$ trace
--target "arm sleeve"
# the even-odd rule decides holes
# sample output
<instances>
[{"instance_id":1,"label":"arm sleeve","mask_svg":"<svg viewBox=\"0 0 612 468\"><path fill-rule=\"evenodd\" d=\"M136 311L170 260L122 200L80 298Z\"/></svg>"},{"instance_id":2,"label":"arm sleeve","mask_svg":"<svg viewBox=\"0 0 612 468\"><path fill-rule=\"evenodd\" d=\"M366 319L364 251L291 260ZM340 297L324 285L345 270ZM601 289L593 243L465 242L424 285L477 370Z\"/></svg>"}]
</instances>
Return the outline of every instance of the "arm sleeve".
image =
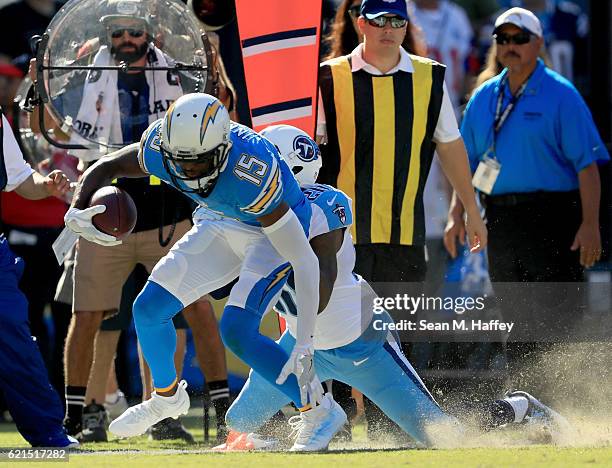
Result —
<instances>
[{"instance_id":1,"label":"arm sleeve","mask_svg":"<svg viewBox=\"0 0 612 468\"><path fill-rule=\"evenodd\" d=\"M23 155L18 145L9 123L6 118L2 115L3 145L3 154L7 178L7 182L4 191L10 191L14 190L26 180L34 171L29 164L25 162Z\"/></svg>"},{"instance_id":2,"label":"arm sleeve","mask_svg":"<svg viewBox=\"0 0 612 468\"><path fill-rule=\"evenodd\" d=\"M441 108L433 138L436 143L444 143L453 141L459 138L461 135L458 128L457 122L445 82L443 85L443 96Z\"/></svg>"},{"instance_id":3,"label":"arm sleeve","mask_svg":"<svg viewBox=\"0 0 612 468\"><path fill-rule=\"evenodd\" d=\"M319 267L318 260L310 245L296 214L290 209L275 223L262 229L280 255L290 262L294 273L296 297L298 312L297 319L296 346L311 346L313 342L314 331L319 301Z\"/></svg>"}]
</instances>

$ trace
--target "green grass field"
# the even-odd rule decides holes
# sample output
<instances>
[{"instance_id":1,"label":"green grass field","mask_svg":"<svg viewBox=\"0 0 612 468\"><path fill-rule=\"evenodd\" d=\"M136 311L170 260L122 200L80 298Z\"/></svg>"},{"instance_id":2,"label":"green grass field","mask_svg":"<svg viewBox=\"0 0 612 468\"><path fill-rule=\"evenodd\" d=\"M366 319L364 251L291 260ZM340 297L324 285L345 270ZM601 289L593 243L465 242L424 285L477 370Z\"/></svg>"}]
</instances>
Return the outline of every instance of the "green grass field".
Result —
<instances>
[{"instance_id":1,"label":"green grass field","mask_svg":"<svg viewBox=\"0 0 612 468\"><path fill-rule=\"evenodd\" d=\"M478 467L585 466L612 466L612 449L609 423L584 425L576 447L558 447L543 445L531 445L515 433L490 435L480 438L473 444L487 447L445 450L391 449L381 445L377 448L368 447L363 426L357 426L353 443L342 446L334 444L328 453L318 454L295 454L283 452L219 453L210 452L211 444L188 445L177 441L150 441L144 437L106 443L82 445L82 450L70 453L69 464L75 466L123 466L134 468L148 466L163 468L195 466L225 466L229 467L258 466L272 467L293 464L297 466L324 467L350 466L355 467L427 466ZM0 447L28 447L13 425L3 423L0 427ZM199 425L201 420L196 415L185 418L184 422L199 442L203 440L203 431ZM21 462L19 466L41 465L37 463ZM195 409L190 414L200 413L201 409Z\"/></svg>"}]
</instances>

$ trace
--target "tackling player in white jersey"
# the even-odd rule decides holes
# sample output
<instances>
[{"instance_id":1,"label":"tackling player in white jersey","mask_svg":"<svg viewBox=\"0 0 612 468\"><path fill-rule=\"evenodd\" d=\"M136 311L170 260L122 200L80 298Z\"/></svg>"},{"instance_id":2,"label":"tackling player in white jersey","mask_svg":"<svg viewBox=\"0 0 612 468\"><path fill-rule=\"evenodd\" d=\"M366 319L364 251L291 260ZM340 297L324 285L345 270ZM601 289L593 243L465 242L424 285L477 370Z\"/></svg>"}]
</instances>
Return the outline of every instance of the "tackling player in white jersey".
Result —
<instances>
[{"instance_id":1,"label":"tackling player in white jersey","mask_svg":"<svg viewBox=\"0 0 612 468\"><path fill-rule=\"evenodd\" d=\"M423 446L460 445L463 428L456 419L443 412L400 349L397 337L386 327L374 326L374 321L392 323L392 319L386 312L375 316L368 305L373 303L375 293L364 280L353 272L355 253L349 228L352 222L351 200L341 191L327 185L313 184L321 164L315 144L302 130L286 125L279 125L263 130L262 134L276 145L295 175L312 207L309 241L318 257L321 272L320 285L320 304L314 334L314 359L316 371L321 381L332 379L341 381L358 389L367 396L416 441ZM290 400L267 382L255 371L251 371L247 382L226 415L227 426L233 431L225 448L256 448L262 439L252 435L237 437L237 433L253 433ZM495 401L480 418L483 424L492 427L514 422L535 421L559 427L566 425L562 417L525 392L510 392L503 399ZM284 349L290 350L295 342L296 320L295 294L291 277L284 287L281 298L274 308L287 321L287 329L278 342ZM301 420L299 416L288 421L294 430L299 429Z\"/></svg>"}]
</instances>

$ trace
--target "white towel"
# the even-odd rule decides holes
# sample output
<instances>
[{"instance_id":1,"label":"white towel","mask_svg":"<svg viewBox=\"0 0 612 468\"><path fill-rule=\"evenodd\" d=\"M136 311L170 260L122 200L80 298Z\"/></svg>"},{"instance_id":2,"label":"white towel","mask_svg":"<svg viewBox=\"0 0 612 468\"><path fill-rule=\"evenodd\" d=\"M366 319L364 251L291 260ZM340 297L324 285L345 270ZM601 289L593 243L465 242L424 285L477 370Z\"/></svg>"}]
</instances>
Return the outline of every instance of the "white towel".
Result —
<instances>
[{"instance_id":1,"label":"white towel","mask_svg":"<svg viewBox=\"0 0 612 468\"><path fill-rule=\"evenodd\" d=\"M117 70L91 70L88 74L84 87L82 100L71 136L70 142L85 145L92 145L92 139L103 144L123 142L121 127L117 83ZM168 79L168 73L164 70L156 71L146 70L145 74L149 89L149 124L162 117L169 104L179 98L183 93L178 80L173 80L171 84ZM168 60L161 50L151 44L147 56L147 66L168 67ZM85 161L91 161L99 158L110 150L101 145L99 150L76 150L71 152L76 156ZM115 63L107 46L102 46L94 58L93 66L107 66Z\"/></svg>"}]
</instances>

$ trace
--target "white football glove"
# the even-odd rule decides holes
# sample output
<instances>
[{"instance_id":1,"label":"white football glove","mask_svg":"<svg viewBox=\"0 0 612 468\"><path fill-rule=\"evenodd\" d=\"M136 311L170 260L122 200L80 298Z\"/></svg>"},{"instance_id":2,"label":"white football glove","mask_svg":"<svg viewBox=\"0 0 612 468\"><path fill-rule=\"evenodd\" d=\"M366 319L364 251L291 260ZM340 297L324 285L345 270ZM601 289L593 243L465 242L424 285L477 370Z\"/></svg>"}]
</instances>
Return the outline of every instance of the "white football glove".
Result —
<instances>
[{"instance_id":1,"label":"white football glove","mask_svg":"<svg viewBox=\"0 0 612 468\"><path fill-rule=\"evenodd\" d=\"M310 404L314 407L322 400L324 392L321 384L315 372L313 358L314 348L312 346L301 346L295 345L289 358L285 364L276 380L277 384L282 385L286 380L290 374L295 374L297 378L300 394L301 402L303 406Z\"/></svg>"},{"instance_id":2,"label":"white football glove","mask_svg":"<svg viewBox=\"0 0 612 468\"><path fill-rule=\"evenodd\" d=\"M114 246L119 245L123 242L108 234L99 231L92 223L92 218L97 214L102 213L106 210L106 206L102 205L96 205L89 208L82 210L73 207L68 210L64 217L65 224L68 228L88 241L96 243L105 246Z\"/></svg>"}]
</instances>

